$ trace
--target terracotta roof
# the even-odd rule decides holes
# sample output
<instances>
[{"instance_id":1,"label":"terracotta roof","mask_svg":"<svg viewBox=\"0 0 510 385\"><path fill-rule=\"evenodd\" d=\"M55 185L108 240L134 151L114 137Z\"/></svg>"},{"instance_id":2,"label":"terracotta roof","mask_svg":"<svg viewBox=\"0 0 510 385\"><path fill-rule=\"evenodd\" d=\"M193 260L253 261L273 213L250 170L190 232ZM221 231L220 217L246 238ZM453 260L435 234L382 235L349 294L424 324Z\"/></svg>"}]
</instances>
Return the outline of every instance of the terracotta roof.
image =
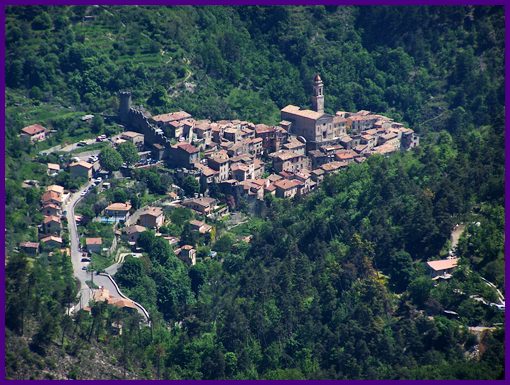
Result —
<instances>
[{"instance_id":1,"label":"terracotta roof","mask_svg":"<svg viewBox=\"0 0 510 385\"><path fill-rule=\"evenodd\" d=\"M301 181L284 179L282 180L277 181L274 183L275 187L285 190L286 190L297 187L298 186L302 183L299 182Z\"/></svg>"},{"instance_id":2,"label":"terracotta roof","mask_svg":"<svg viewBox=\"0 0 510 385\"><path fill-rule=\"evenodd\" d=\"M216 203L216 199L208 197L203 197L201 198L191 199L183 202L183 204L187 204L192 203L197 204L204 207L208 207L211 206Z\"/></svg>"},{"instance_id":3,"label":"terracotta roof","mask_svg":"<svg viewBox=\"0 0 510 385\"><path fill-rule=\"evenodd\" d=\"M215 175L219 173L218 171L214 170L207 166L203 166L202 168L201 166L201 171L204 176L209 177Z\"/></svg>"},{"instance_id":4,"label":"terracotta roof","mask_svg":"<svg viewBox=\"0 0 510 385\"><path fill-rule=\"evenodd\" d=\"M56 209L60 209L60 206L57 205L53 203L44 203L42 209L48 209L46 208Z\"/></svg>"},{"instance_id":5,"label":"terracotta roof","mask_svg":"<svg viewBox=\"0 0 510 385\"><path fill-rule=\"evenodd\" d=\"M98 237L99 238L86 238L86 240L85 241L87 246L90 245L102 245L102 238Z\"/></svg>"},{"instance_id":6,"label":"terracotta roof","mask_svg":"<svg viewBox=\"0 0 510 385\"><path fill-rule=\"evenodd\" d=\"M310 110L301 110L299 107L291 105L287 105L289 106L284 107L281 111L289 114L296 115L303 118L314 120L316 120L320 118L326 114Z\"/></svg>"},{"instance_id":7,"label":"terracotta roof","mask_svg":"<svg viewBox=\"0 0 510 385\"><path fill-rule=\"evenodd\" d=\"M432 261L428 261L427 264L429 267L435 271L439 271L456 267L458 263L458 259L456 258L454 259L449 259Z\"/></svg>"},{"instance_id":8,"label":"terracotta roof","mask_svg":"<svg viewBox=\"0 0 510 385\"><path fill-rule=\"evenodd\" d=\"M54 241L60 243L62 243L62 238L60 237L52 236L48 236L41 239L41 242L45 243L50 241Z\"/></svg>"},{"instance_id":9,"label":"terracotta roof","mask_svg":"<svg viewBox=\"0 0 510 385\"><path fill-rule=\"evenodd\" d=\"M82 161L75 162L71 164L70 163L70 167L74 167L79 166L84 168L89 169L93 167L93 165L87 162L80 160Z\"/></svg>"},{"instance_id":10,"label":"terracotta roof","mask_svg":"<svg viewBox=\"0 0 510 385\"><path fill-rule=\"evenodd\" d=\"M136 225L132 225L130 226L125 228L124 230L126 234L130 234L141 233L147 230L144 226Z\"/></svg>"},{"instance_id":11,"label":"terracotta roof","mask_svg":"<svg viewBox=\"0 0 510 385\"><path fill-rule=\"evenodd\" d=\"M126 308L124 307L136 309L136 306L132 300L122 298L114 297L109 297L107 301L110 304L117 307L124 308Z\"/></svg>"},{"instance_id":12,"label":"terracotta roof","mask_svg":"<svg viewBox=\"0 0 510 385\"><path fill-rule=\"evenodd\" d=\"M60 194L54 191L47 191L42 195L41 200L43 203L43 204L52 200L54 200L60 203L62 200Z\"/></svg>"},{"instance_id":13,"label":"terracotta roof","mask_svg":"<svg viewBox=\"0 0 510 385\"><path fill-rule=\"evenodd\" d=\"M335 157L339 160L346 160L355 158L355 157L359 155L354 151L350 150L342 150L335 153Z\"/></svg>"},{"instance_id":14,"label":"terracotta roof","mask_svg":"<svg viewBox=\"0 0 510 385\"><path fill-rule=\"evenodd\" d=\"M59 185L51 185L46 188L46 191L51 191L55 192L59 194L63 194L64 192L64 187Z\"/></svg>"},{"instance_id":15,"label":"terracotta roof","mask_svg":"<svg viewBox=\"0 0 510 385\"><path fill-rule=\"evenodd\" d=\"M264 124L258 124L255 126L255 130L256 134L261 134L265 133L272 132L274 131L274 127L269 126Z\"/></svg>"},{"instance_id":16,"label":"terracotta roof","mask_svg":"<svg viewBox=\"0 0 510 385\"><path fill-rule=\"evenodd\" d=\"M48 169L53 170L60 170L60 165L58 164L48 163L47 166Z\"/></svg>"},{"instance_id":17,"label":"terracotta roof","mask_svg":"<svg viewBox=\"0 0 510 385\"><path fill-rule=\"evenodd\" d=\"M170 122L184 119L189 118L192 116L190 114L184 111L177 111L179 112L174 112L165 114L157 115L152 117L153 120L163 122Z\"/></svg>"},{"instance_id":18,"label":"terracotta roof","mask_svg":"<svg viewBox=\"0 0 510 385\"><path fill-rule=\"evenodd\" d=\"M305 144L301 142L296 140L297 141L291 141L287 143L284 144L283 147L289 149L301 147L304 147L305 145Z\"/></svg>"},{"instance_id":19,"label":"terracotta roof","mask_svg":"<svg viewBox=\"0 0 510 385\"><path fill-rule=\"evenodd\" d=\"M270 174L267 179L272 182L274 182L282 179L283 178L279 175L275 174Z\"/></svg>"},{"instance_id":20,"label":"terracotta roof","mask_svg":"<svg viewBox=\"0 0 510 385\"><path fill-rule=\"evenodd\" d=\"M324 171L329 172L339 169L343 167L345 167L349 164L347 162L335 161L322 165L321 167Z\"/></svg>"},{"instance_id":21,"label":"terracotta roof","mask_svg":"<svg viewBox=\"0 0 510 385\"><path fill-rule=\"evenodd\" d=\"M148 215L156 217L158 217L161 215L163 215L163 211L161 207L154 207L151 206L144 208L141 214L139 215Z\"/></svg>"},{"instance_id":22,"label":"terracotta roof","mask_svg":"<svg viewBox=\"0 0 510 385\"><path fill-rule=\"evenodd\" d=\"M181 247L181 250L192 250L193 248L193 246L189 245L185 245Z\"/></svg>"},{"instance_id":23,"label":"terracotta roof","mask_svg":"<svg viewBox=\"0 0 510 385\"><path fill-rule=\"evenodd\" d=\"M129 211L131 208L132 207L130 203L113 203L106 207L106 210L113 211Z\"/></svg>"},{"instance_id":24,"label":"terracotta roof","mask_svg":"<svg viewBox=\"0 0 510 385\"><path fill-rule=\"evenodd\" d=\"M46 131L46 128L38 124L32 124L34 125L30 125L23 128L22 129L21 131L26 134L32 136Z\"/></svg>"},{"instance_id":25,"label":"terracotta roof","mask_svg":"<svg viewBox=\"0 0 510 385\"><path fill-rule=\"evenodd\" d=\"M291 159L302 156L292 151L283 151L285 150L278 152L270 154L269 155L270 157L277 158L283 161Z\"/></svg>"},{"instance_id":26,"label":"terracotta roof","mask_svg":"<svg viewBox=\"0 0 510 385\"><path fill-rule=\"evenodd\" d=\"M122 136L125 137L130 138L134 138L138 136L144 136L143 134L136 132L130 131L126 131L122 133Z\"/></svg>"},{"instance_id":27,"label":"terracotta roof","mask_svg":"<svg viewBox=\"0 0 510 385\"><path fill-rule=\"evenodd\" d=\"M180 143L176 145L176 147L185 151L190 154L196 153L200 151L194 146L188 143Z\"/></svg>"},{"instance_id":28,"label":"terracotta roof","mask_svg":"<svg viewBox=\"0 0 510 385\"><path fill-rule=\"evenodd\" d=\"M55 216L45 216L43 222L45 224L52 222L62 223L59 217Z\"/></svg>"},{"instance_id":29,"label":"terracotta roof","mask_svg":"<svg viewBox=\"0 0 510 385\"><path fill-rule=\"evenodd\" d=\"M35 242L31 242L30 241L26 242L22 242L18 245L21 247L26 248L37 248L39 247L39 243Z\"/></svg>"},{"instance_id":30,"label":"terracotta roof","mask_svg":"<svg viewBox=\"0 0 510 385\"><path fill-rule=\"evenodd\" d=\"M237 163L233 165L232 165L231 169L233 172L237 171L241 171L245 172L249 171L249 167L246 165L241 163Z\"/></svg>"}]
</instances>

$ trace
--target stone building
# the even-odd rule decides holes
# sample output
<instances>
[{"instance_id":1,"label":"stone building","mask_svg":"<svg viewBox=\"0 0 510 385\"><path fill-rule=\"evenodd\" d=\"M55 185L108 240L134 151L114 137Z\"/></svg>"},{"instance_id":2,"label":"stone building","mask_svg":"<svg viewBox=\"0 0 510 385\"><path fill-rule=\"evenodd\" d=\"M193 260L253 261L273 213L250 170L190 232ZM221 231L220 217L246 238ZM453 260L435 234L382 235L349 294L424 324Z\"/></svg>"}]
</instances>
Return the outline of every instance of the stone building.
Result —
<instances>
[{"instance_id":1,"label":"stone building","mask_svg":"<svg viewBox=\"0 0 510 385\"><path fill-rule=\"evenodd\" d=\"M303 110L299 107L291 105L284 107L281 111L281 120L290 122L289 133L302 138L306 141L306 150L312 150L316 149L322 145L336 142L341 135L345 134L345 119L341 116L334 116L324 112L324 89L321 77L317 74L314 79L313 90L312 103L314 110Z\"/></svg>"}]
</instances>

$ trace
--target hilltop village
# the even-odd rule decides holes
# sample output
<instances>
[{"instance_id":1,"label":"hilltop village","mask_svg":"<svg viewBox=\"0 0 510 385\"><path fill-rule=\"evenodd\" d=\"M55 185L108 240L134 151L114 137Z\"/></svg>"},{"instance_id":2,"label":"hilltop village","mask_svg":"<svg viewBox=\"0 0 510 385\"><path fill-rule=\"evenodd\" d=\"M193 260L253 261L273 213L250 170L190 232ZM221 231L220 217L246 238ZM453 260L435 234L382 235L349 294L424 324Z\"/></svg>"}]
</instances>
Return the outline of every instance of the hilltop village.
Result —
<instances>
[{"instance_id":1,"label":"hilltop village","mask_svg":"<svg viewBox=\"0 0 510 385\"><path fill-rule=\"evenodd\" d=\"M156 169L164 165L173 171L173 188L168 194L174 206L191 209L203 221L195 220L190 222L192 228L201 234L209 233L213 227L205 223L206 218L213 220L244 205L253 211L267 194L280 198L291 198L304 195L317 188L326 175L339 172L353 163L361 163L374 154L386 155L418 146L419 138L413 130L387 117L366 111L350 112L338 111L334 116L324 111L324 85L319 74L313 80L312 111L289 105L281 109L281 122L275 126L238 120L209 121L195 119L185 111L172 112L153 116L142 107L132 106L130 92L120 92L119 118L125 132L107 139L105 135L99 136L96 141L105 141L116 149L125 142L131 142L138 152L139 162L133 165L124 165L116 176L101 167L98 156L92 155L87 158L75 157L62 166L67 169L71 178L88 182L80 192L80 200L96 187L104 191L111 187L107 179L130 176L133 169ZM110 201L95 220L110 224L123 223L122 238L135 247L139 236L147 229L158 229L166 223L162 207L145 206L136 211L129 198L125 201ZM65 191L63 186L52 184L47 187L41 199L41 211L44 218L39 230L39 241L44 248L60 248L67 245L61 234L73 191ZM50 131L38 123L21 129L20 137L32 143L45 140ZM84 251L88 254L109 252L111 245L105 245L100 237L89 237L82 240ZM201 191L187 196L181 187L186 179L192 178L198 182ZM184 261L194 264L196 251L189 245L182 245L175 253L184 255ZM19 247L30 255L38 254L39 242L22 242ZM62 170L60 164L48 163L48 175L55 178ZM178 247L179 238L167 237L172 246ZM74 146L85 146L90 143L83 141ZM93 115L86 115L82 119L91 119ZM228 202L220 202L219 196Z\"/></svg>"},{"instance_id":2,"label":"hilltop village","mask_svg":"<svg viewBox=\"0 0 510 385\"><path fill-rule=\"evenodd\" d=\"M418 146L419 138L413 130L387 117L366 111L350 112L338 111L334 116L324 112L324 86L320 75L316 75L313 82L312 110L303 109L289 104L281 110L281 122L274 126L238 120L223 120L214 122L194 119L188 112L180 111L153 116L141 107L131 107L131 94L123 91L120 95L120 119L128 129L134 131L123 134L141 147L145 146L155 159L164 160L181 174L194 176L199 181L205 196L213 185L223 194L261 201L266 193L281 198L289 198L306 194L316 188L326 175L340 171L352 163L361 163L374 154L384 155Z\"/></svg>"},{"instance_id":3,"label":"hilltop village","mask_svg":"<svg viewBox=\"0 0 510 385\"><path fill-rule=\"evenodd\" d=\"M64 169L71 180L80 181L75 188L54 183L47 186L41 198L42 222L38 229L38 241L21 242L18 249L33 257L44 251L59 249L71 256L75 276L80 280L82 288L81 308L88 309L89 300L106 301L117 306L135 309L148 320L148 313L142 306L122 295L112 277L125 256L142 250L139 239L148 230L155 230L155 236L168 242L175 254L188 265L196 265L197 257L204 258L198 252L197 245L210 245L217 240L216 223L230 211L238 211L243 207L252 213L262 206L267 195L283 198L302 196L317 188L326 175L341 171L353 163L361 163L374 154L386 155L418 146L419 138L412 130L384 116L365 111L328 113L324 111L324 87L320 76L316 75L313 82L312 111L289 105L281 109L281 122L275 126L236 120L211 121L194 119L188 112L180 111L153 116L142 107L131 106L131 92L120 92L119 119L125 131L110 138L100 134L95 140L83 141L69 146L73 149L99 142L119 150L127 141L139 160L134 164L124 163L117 171L107 170L98 151L87 151L85 156L74 156L67 161L59 155L59 163L47 163L47 172L51 181L57 180ZM111 185L119 194L118 183L134 186L137 171L152 173L152 178L160 178L158 172L171 173L172 186L167 185L157 192L166 199L155 198L140 205L139 198L120 189L123 197L107 195ZM38 123L21 129L20 137L31 143L44 141L51 132ZM168 228L174 224L170 216L176 207L191 213L178 230ZM86 201L89 194L93 196L85 215L73 212L81 200ZM99 289L88 283L93 271L103 271L100 276L92 277ZM184 185L191 179L197 188L190 191ZM204 257L214 257L217 252L212 250ZM28 188L38 181L24 181ZM250 243L250 236L244 236L241 240ZM90 120L93 115L85 115L82 119ZM98 266L110 266L105 270Z\"/></svg>"}]
</instances>

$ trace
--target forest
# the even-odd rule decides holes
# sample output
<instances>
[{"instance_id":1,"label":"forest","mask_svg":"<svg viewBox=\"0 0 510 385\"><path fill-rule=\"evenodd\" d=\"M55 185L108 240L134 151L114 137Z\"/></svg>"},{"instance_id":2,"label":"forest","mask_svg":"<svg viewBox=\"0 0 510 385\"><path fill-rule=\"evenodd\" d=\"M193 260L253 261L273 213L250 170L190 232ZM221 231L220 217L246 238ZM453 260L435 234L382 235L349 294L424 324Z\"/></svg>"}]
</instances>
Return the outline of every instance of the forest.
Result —
<instances>
[{"instance_id":1,"label":"forest","mask_svg":"<svg viewBox=\"0 0 510 385\"><path fill-rule=\"evenodd\" d=\"M6 366L8 378L47 378L268 379L504 379L504 335L501 327L477 340L467 327L503 325L503 314L460 293L492 295L479 277L489 279L504 293L504 7L351 7L329 6L291 7L52 7L32 6L6 8L6 233L8 253L6 271ZM34 161L35 154L50 143L22 147L16 134L27 124L40 123L57 131L55 141L95 134L112 128L75 123L82 113L101 114L107 120L116 115L118 90L131 89L135 102L156 114L182 109L199 118L222 119L237 118L270 124L279 122L279 109L288 104L310 106L311 78L318 71L325 84L326 112L370 110L404 122L422 136L419 149L386 157L375 156L325 180L316 193L291 201L265 197L266 216L253 219L250 244L221 237L210 246L218 252L218 258L205 258L189 269L174 255L167 242L147 231L142 237L143 258L128 258L115 277L125 292L150 310L152 327L141 326L136 316L98 303L72 320L64 311L77 292L69 260L59 254L35 259L13 251L17 242L28 239L41 217L37 209L42 189L22 187L22 181L44 174L44 164ZM469 224L457 247L462 262L450 281L433 286L423 262L448 256L451 231L457 223ZM111 357L112 369L57 367L61 358L90 360L90 351ZM122 321L124 333L112 333L111 324ZM443 311L455 309L458 317L447 317ZM149 181L153 176L140 174L135 177ZM187 219L175 218L181 229ZM476 345L480 356L470 356Z\"/></svg>"}]
</instances>

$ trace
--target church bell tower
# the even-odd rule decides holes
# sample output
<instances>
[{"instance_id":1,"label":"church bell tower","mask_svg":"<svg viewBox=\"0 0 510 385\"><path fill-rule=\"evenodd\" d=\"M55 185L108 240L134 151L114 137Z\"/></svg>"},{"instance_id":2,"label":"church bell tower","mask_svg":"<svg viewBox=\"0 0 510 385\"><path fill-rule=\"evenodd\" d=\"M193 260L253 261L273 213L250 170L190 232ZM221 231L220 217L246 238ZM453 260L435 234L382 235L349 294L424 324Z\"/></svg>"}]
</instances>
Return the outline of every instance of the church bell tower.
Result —
<instances>
[{"instance_id":1,"label":"church bell tower","mask_svg":"<svg viewBox=\"0 0 510 385\"><path fill-rule=\"evenodd\" d=\"M324 88L322 80L319 74L317 74L314 79L313 90L312 103L313 109L317 112L324 113Z\"/></svg>"}]
</instances>

